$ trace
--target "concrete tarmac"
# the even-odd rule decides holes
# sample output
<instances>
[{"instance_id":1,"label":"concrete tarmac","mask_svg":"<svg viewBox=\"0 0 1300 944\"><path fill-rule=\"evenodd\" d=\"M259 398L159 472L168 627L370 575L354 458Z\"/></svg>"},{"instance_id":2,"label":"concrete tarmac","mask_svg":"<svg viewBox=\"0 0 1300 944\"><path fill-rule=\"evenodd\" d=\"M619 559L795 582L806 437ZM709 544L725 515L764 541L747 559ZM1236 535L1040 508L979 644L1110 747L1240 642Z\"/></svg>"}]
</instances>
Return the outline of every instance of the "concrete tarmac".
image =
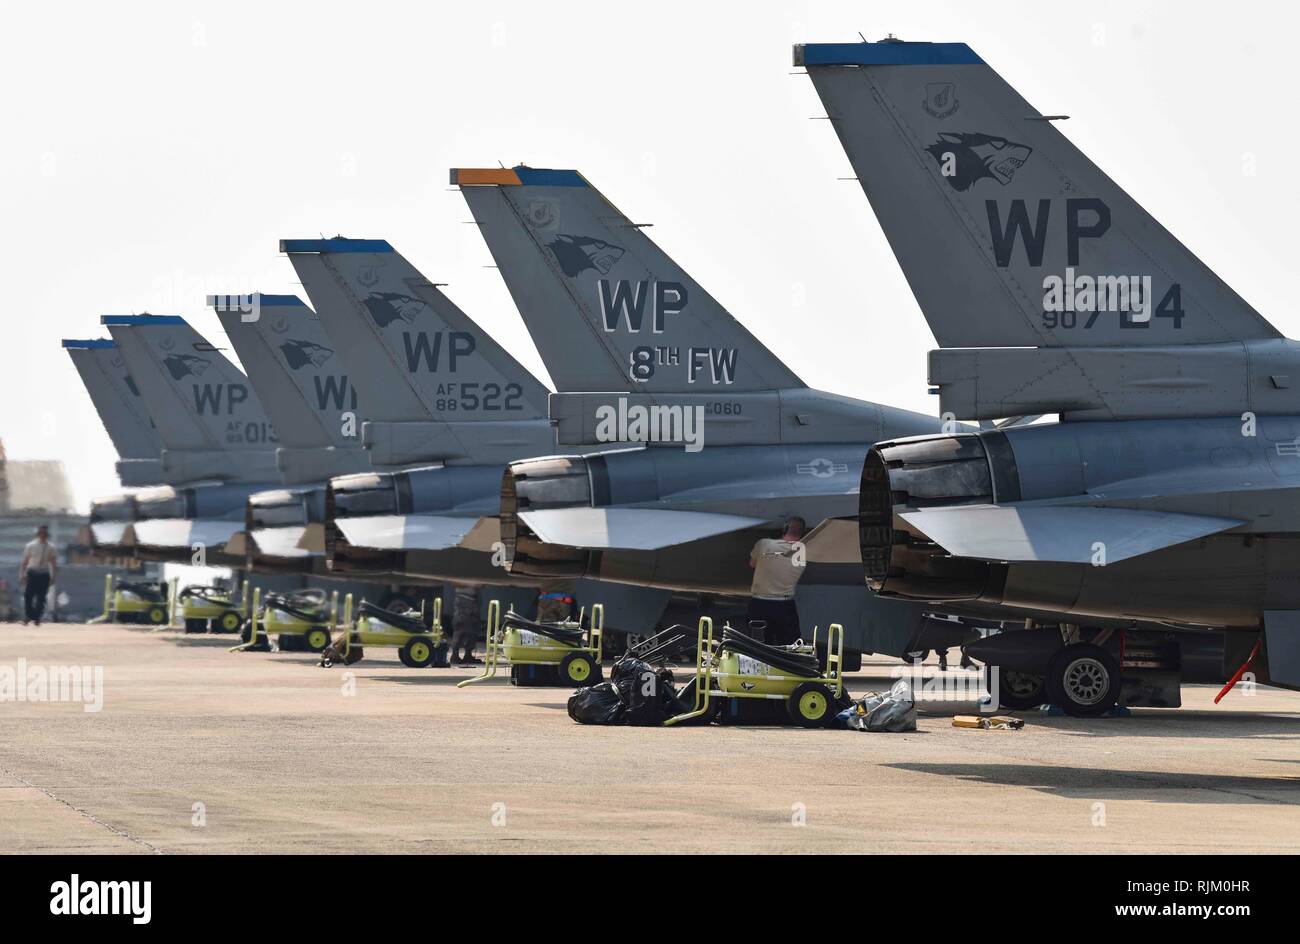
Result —
<instances>
[{"instance_id":1,"label":"concrete tarmac","mask_svg":"<svg viewBox=\"0 0 1300 944\"><path fill-rule=\"evenodd\" d=\"M566 689L513 688L503 678L458 691L467 669L405 669L392 649L372 650L356 667L321 669L307 653L228 653L233 638L113 626L0 624L0 852L62 853L347 852L642 852L1231 853L1300 851L1300 694L1261 687L1212 704L1213 686L1187 686L1182 710L1134 710L1130 717L1080 720L1028 712L1021 732L952 728L951 715L975 711L973 701L923 701L918 733L892 735L782 727L605 728L576 725L565 714ZM102 709L88 712L80 702L15 701L3 686L22 659L29 675L52 666L103 666ZM888 687L898 662L871 658L848 684L854 696Z\"/></svg>"}]
</instances>

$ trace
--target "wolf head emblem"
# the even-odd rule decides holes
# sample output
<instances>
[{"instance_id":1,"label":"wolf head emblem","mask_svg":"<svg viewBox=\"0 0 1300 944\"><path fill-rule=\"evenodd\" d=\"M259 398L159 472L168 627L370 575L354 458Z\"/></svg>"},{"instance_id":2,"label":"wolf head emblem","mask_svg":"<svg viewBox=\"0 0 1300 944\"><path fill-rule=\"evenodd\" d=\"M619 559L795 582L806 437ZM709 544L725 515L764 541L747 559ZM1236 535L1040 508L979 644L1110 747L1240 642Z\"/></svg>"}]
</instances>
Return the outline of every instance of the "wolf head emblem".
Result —
<instances>
[{"instance_id":1,"label":"wolf head emblem","mask_svg":"<svg viewBox=\"0 0 1300 944\"><path fill-rule=\"evenodd\" d=\"M174 354L164 358L163 363L173 380L180 380L187 376L200 376L212 365L207 358L198 357L193 355Z\"/></svg>"},{"instance_id":2,"label":"wolf head emblem","mask_svg":"<svg viewBox=\"0 0 1300 944\"><path fill-rule=\"evenodd\" d=\"M597 238L581 236L560 234L556 239L548 243L547 247L551 250L565 275L573 279L587 269L594 269L602 275L606 274L625 252L622 248Z\"/></svg>"},{"instance_id":3,"label":"wolf head emblem","mask_svg":"<svg viewBox=\"0 0 1300 944\"><path fill-rule=\"evenodd\" d=\"M413 324L419 312L427 306L419 299L402 293L386 292L371 292L364 302L377 326L383 329L399 319L409 324Z\"/></svg>"},{"instance_id":4,"label":"wolf head emblem","mask_svg":"<svg viewBox=\"0 0 1300 944\"><path fill-rule=\"evenodd\" d=\"M322 367L333 355L333 349L309 341L290 339L280 345L280 349L284 356L287 364L294 372L307 365L318 368Z\"/></svg>"},{"instance_id":5,"label":"wolf head emblem","mask_svg":"<svg viewBox=\"0 0 1300 944\"><path fill-rule=\"evenodd\" d=\"M979 133L959 133L941 132L938 141L926 149L941 167L950 166L954 172L944 178L957 191L964 192L980 179L991 178L1006 186L1030 156L1032 149L1025 145L1010 141L1006 138Z\"/></svg>"}]
</instances>

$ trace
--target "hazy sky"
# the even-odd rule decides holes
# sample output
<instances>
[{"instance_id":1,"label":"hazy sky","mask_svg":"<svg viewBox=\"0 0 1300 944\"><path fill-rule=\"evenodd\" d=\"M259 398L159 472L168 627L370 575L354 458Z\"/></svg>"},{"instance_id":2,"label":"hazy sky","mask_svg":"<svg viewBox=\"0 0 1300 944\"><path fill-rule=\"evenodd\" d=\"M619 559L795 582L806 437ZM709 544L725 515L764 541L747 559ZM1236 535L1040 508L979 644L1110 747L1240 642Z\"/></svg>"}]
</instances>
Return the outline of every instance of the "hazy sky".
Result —
<instances>
[{"instance_id":1,"label":"hazy sky","mask_svg":"<svg viewBox=\"0 0 1300 944\"><path fill-rule=\"evenodd\" d=\"M578 168L654 239L812 386L934 413L937 401L926 394L925 357L933 342L857 183L827 121L808 78L791 74L791 43L884 38L967 42L1042 112L1072 115L1057 126L1289 337L1300 335L1300 319L1286 293L1293 222L1297 217L1296 14L1280 3L1082 2L1025 4L1009 9L967 2L523 3L500 0L489 4L174 2L10 5L0 35L0 269L7 292L0 357L1 434L10 457L64 459L80 504L117 487L112 446L58 340L101 335L100 314L183 314L217 345L227 344L215 316L202 306L208 292L301 292L278 239L330 235L386 238L543 379L545 373L460 195L447 187L448 167L517 164Z\"/></svg>"}]
</instances>

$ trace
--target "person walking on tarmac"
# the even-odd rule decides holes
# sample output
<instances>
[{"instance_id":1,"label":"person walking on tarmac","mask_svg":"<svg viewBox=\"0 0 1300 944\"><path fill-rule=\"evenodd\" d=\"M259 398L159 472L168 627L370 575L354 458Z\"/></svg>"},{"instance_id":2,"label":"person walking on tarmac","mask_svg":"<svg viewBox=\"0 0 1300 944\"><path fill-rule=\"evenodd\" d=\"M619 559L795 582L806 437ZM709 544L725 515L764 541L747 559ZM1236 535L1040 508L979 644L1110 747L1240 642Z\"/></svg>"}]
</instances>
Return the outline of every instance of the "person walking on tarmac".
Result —
<instances>
[{"instance_id":1,"label":"person walking on tarmac","mask_svg":"<svg viewBox=\"0 0 1300 944\"><path fill-rule=\"evenodd\" d=\"M24 549L19 570L19 584L25 584L23 626L31 621L40 626L47 596L56 574L57 566L57 552L48 540L48 526L42 525L37 529L35 539L27 543Z\"/></svg>"},{"instance_id":2,"label":"person walking on tarmac","mask_svg":"<svg viewBox=\"0 0 1300 944\"><path fill-rule=\"evenodd\" d=\"M802 517L792 516L787 519L783 535L777 539L759 539L751 550L749 562L754 571L748 613L750 624L761 621L766 624L763 641L772 645L790 645L800 638L799 618L795 601L795 589L805 570L801 544L807 525Z\"/></svg>"},{"instance_id":3,"label":"person walking on tarmac","mask_svg":"<svg viewBox=\"0 0 1300 944\"><path fill-rule=\"evenodd\" d=\"M459 586L455 587L453 607L453 633L451 643L451 664L468 665L477 665L482 663L474 657L474 648L482 629L480 606L480 592L477 586Z\"/></svg>"}]
</instances>

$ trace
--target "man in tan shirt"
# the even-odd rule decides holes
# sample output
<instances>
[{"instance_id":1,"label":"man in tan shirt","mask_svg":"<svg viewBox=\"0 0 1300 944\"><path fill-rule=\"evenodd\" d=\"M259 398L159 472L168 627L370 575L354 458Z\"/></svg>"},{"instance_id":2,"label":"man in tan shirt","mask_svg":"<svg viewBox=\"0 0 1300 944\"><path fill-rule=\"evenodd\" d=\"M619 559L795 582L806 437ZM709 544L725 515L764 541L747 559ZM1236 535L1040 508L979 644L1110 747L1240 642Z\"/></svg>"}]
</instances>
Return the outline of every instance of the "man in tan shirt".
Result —
<instances>
[{"instance_id":1,"label":"man in tan shirt","mask_svg":"<svg viewBox=\"0 0 1300 944\"><path fill-rule=\"evenodd\" d=\"M751 633L772 645L789 645L800 637L799 621L795 599L795 589L804 571L802 539L807 525L801 517L793 516L787 519L784 534L778 539L761 539L752 547L749 564L754 569L748 613ZM765 630L760 634L756 622L765 623Z\"/></svg>"},{"instance_id":2,"label":"man in tan shirt","mask_svg":"<svg viewBox=\"0 0 1300 944\"><path fill-rule=\"evenodd\" d=\"M24 585L24 625L31 621L40 626L47 596L57 570L57 551L48 541L48 527L42 524L37 530L35 539L25 546L19 569L19 582Z\"/></svg>"}]
</instances>

